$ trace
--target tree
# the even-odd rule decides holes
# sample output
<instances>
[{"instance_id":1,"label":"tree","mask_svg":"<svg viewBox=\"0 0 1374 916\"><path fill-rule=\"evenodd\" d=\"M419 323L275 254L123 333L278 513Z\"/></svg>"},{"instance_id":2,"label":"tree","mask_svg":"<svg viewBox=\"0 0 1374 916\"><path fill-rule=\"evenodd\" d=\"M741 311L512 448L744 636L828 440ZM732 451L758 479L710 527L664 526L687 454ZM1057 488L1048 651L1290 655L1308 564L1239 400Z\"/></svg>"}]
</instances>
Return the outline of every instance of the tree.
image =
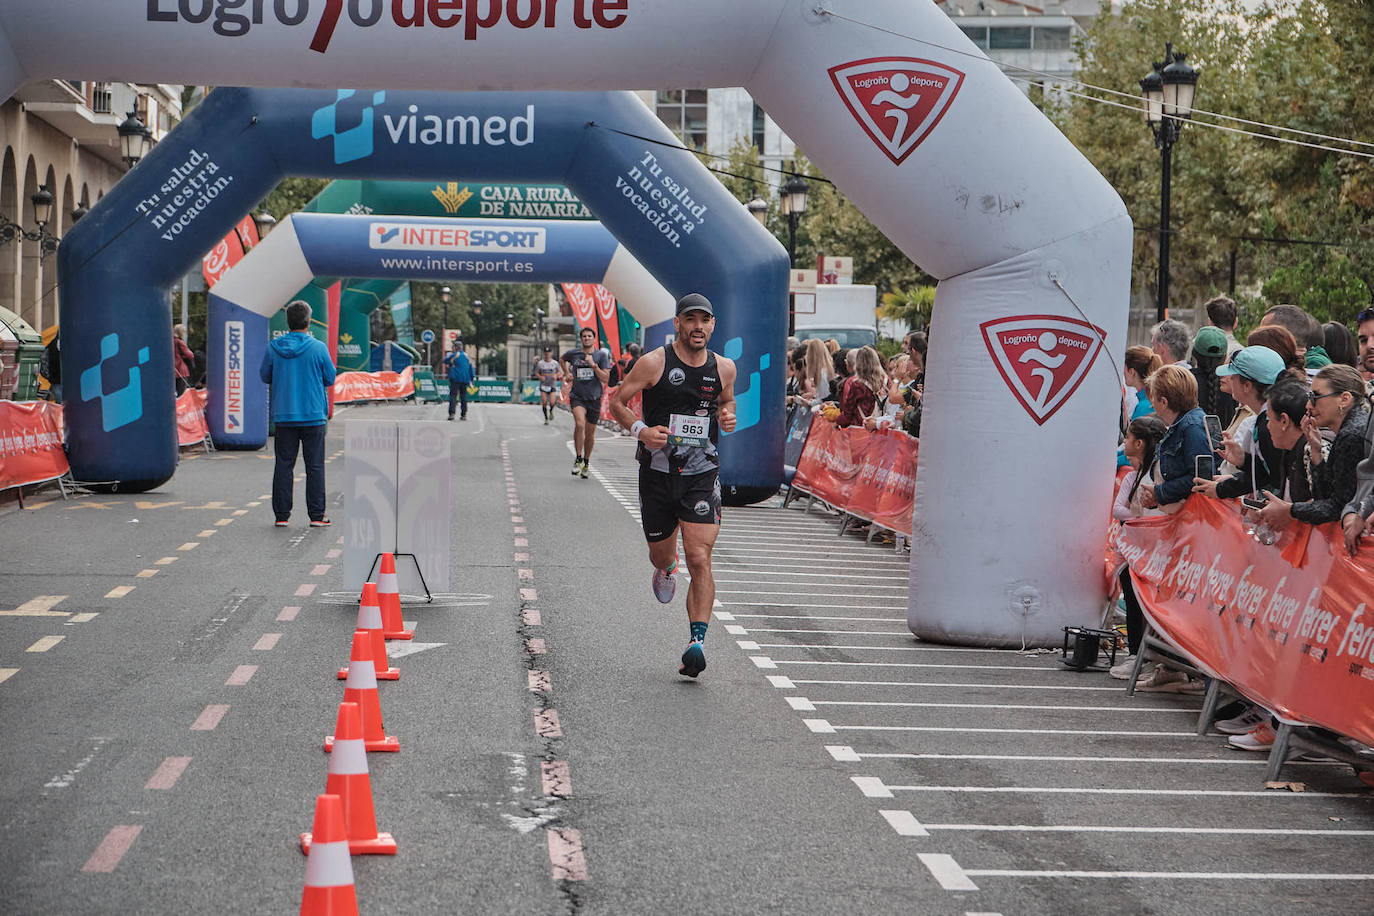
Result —
<instances>
[{"instance_id":1,"label":"tree","mask_svg":"<svg viewBox=\"0 0 1374 916\"><path fill-rule=\"evenodd\" d=\"M921 285L910 288L895 290L882 295L878 312L881 317L904 322L913 329L923 327L928 324L936 294L936 287L932 285Z\"/></svg>"}]
</instances>

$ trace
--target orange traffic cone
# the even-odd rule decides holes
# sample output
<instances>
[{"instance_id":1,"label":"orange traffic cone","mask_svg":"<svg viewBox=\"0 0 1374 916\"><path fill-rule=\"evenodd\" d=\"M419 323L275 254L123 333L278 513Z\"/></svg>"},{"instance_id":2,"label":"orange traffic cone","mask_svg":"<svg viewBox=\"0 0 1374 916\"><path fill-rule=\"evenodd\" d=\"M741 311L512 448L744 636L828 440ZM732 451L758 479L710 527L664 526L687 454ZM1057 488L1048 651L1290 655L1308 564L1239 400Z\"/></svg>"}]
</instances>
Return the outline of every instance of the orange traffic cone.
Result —
<instances>
[{"instance_id":1,"label":"orange traffic cone","mask_svg":"<svg viewBox=\"0 0 1374 916\"><path fill-rule=\"evenodd\" d=\"M371 653L371 637L367 631L360 629L355 631L343 702L356 703L359 707L364 745L366 751L399 751L399 742L396 737L386 735L383 727L379 696ZM326 751L332 751L335 739L333 735L325 737L324 746Z\"/></svg>"},{"instance_id":2,"label":"orange traffic cone","mask_svg":"<svg viewBox=\"0 0 1374 916\"><path fill-rule=\"evenodd\" d=\"M356 628L367 631L370 637L371 657L374 664L374 674L377 679L396 680L400 677L400 670L391 666L385 648L382 617L379 605L376 585L372 583L365 583L361 595ZM338 670L337 679L346 679L348 672L348 666Z\"/></svg>"},{"instance_id":3,"label":"orange traffic cone","mask_svg":"<svg viewBox=\"0 0 1374 916\"><path fill-rule=\"evenodd\" d=\"M379 578L377 589L383 622L384 638L389 640L393 639L408 640L413 639L414 633L404 628L397 576L392 552L381 554Z\"/></svg>"},{"instance_id":4,"label":"orange traffic cone","mask_svg":"<svg viewBox=\"0 0 1374 916\"><path fill-rule=\"evenodd\" d=\"M359 710L357 703L341 702L339 708L336 726L336 736L328 768L326 794L339 796L342 802L349 852L354 855L365 854L396 855L397 845L391 833L378 833ZM303 833L300 837L302 851L308 854L312 844L312 833Z\"/></svg>"},{"instance_id":5,"label":"orange traffic cone","mask_svg":"<svg viewBox=\"0 0 1374 916\"><path fill-rule=\"evenodd\" d=\"M345 830L342 803L337 795L321 795L317 797L313 825L314 842L308 854L304 888L300 910L301 916L357 916L358 912L351 861Z\"/></svg>"}]
</instances>

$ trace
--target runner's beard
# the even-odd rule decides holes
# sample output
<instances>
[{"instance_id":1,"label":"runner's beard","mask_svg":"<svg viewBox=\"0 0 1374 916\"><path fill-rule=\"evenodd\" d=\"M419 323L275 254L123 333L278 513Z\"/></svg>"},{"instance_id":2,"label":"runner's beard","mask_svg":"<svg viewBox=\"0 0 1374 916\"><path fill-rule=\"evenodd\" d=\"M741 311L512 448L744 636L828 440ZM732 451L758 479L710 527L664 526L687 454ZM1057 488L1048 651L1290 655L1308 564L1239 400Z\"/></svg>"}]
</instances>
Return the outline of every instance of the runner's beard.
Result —
<instances>
[{"instance_id":1,"label":"runner's beard","mask_svg":"<svg viewBox=\"0 0 1374 916\"><path fill-rule=\"evenodd\" d=\"M708 338L704 333L698 340L696 335L690 335L680 339L689 350L696 351L701 351L706 349Z\"/></svg>"}]
</instances>

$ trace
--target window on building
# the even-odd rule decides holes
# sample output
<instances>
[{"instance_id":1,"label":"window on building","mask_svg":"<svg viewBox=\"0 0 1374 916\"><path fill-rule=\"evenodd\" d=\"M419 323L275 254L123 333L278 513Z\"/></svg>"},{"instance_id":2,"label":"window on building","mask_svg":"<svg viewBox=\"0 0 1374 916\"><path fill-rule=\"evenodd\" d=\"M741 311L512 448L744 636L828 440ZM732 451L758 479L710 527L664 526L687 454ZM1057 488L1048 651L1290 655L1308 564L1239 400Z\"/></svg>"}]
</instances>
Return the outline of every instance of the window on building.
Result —
<instances>
[{"instance_id":1,"label":"window on building","mask_svg":"<svg viewBox=\"0 0 1374 916\"><path fill-rule=\"evenodd\" d=\"M755 149L762 153L765 149L765 112L756 102L753 106L752 135L751 142Z\"/></svg>"},{"instance_id":2,"label":"window on building","mask_svg":"<svg viewBox=\"0 0 1374 916\"><path fill-rule=\"evenodd\" d=\"M995 26L990 28L988 48L993 49L1009 50L1020 49L1029 49L1031 45L1031 28L1027 26L1015 26L1009 27Z\"/></svg>"},{"instance_id":3,"label":"window on building","mask_svg":"<svg viewBox=\"0 0 1374 916\"><path fill-rule=\"evenodd\" d=\"M1036 26L1034 30L1033 42L1036 50L1068 50L1071 45L1071 33L1069 27L1042 27Z\"/></svg>"},{"instance_id":4,"label":"window on building","mask_svg":"<svg viewBox=\"0 0 1374 916\"><path fill-rule=\"evenodd\" d=\"M988 30L986 26L960 26L960 28L974 43L978 48L986 50L988 47L988 38L987 34Z\"/></svg>"},{"instance_id":5,"label":"window on building","mask_svg":"<svg viewBox=\"0 0 1374 916\"><path fill-rule=\"evenodd\" d=\"M658 116L682 141L688 148L705 150L707 142L707 90L703 89L673 90L659 90L656 95L655 109Z\"/></svg>"}]
</instances>

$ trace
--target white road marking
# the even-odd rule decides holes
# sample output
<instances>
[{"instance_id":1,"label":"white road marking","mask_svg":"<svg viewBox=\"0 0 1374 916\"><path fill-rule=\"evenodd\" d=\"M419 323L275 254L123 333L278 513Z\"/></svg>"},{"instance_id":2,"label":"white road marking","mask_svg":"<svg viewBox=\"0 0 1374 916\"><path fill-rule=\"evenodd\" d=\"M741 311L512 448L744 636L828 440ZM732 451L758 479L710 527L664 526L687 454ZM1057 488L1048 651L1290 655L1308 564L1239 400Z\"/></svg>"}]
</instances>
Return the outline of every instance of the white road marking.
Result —
<instances>
[{"instance_id":1,"label":"white road marking","mask_svg":"<svg viewBox=\"0 0 1374 916\"><path fill-rule=\"evenodd\" d=\"M899 836L930 836L927 831L909 810L881 810L880 813Z\"/></svg>"},{"instance_id":2,"label":"white road marking","mask_svg":"<svg viewBox=\"0 0 1374 916\"><path fill-rule=\"evenodd\" d=\"M917 857L927 868L943 889L953 891L975 891L979 888L969 877L969 873L962 869L952 856L944 854L920 853Z\"/></svg>"},{"instance_id":3,"label":"white road marking","mask_svg":"<svg viewBox=\"0 0 1374 916\"><path fill-rule=\"evenodd\" d=\"M784 676L776 675L766 675L767 678L772 686L779 689L792 689L796 686L791 679Z\"/></svg>"},{"instance_id":4,"label":"white road marking","mask_svg":"<svg viewBox=\"0 0 1374 916\"><path fill-rule=\"evenodd\" d=\"M1009 825L987 824L923 824L924 831L1002 832L1029 833L1108 833L1186 835L1322 836L1327 837L1374 836L1374 830L1342 829L1195 827L1168 826L1150 827L1127 825Z\"/></svg>"},{"instance_id":5,"label":"white road marking","mask_svg":"<svg viewBox=\"0 0 1374 916\"><path fill-rule=\"evenodd\" d=\"M804 719L803 722L811 732L819 734L831 734L835 733L835 729L826 719Z\"/></svg>"},{"instance_id":6,"label":"white road marking","mask_svg":"<svg viewBox=\"0 0 1374 916\"><path fill-rule=\"evenodd\" d=\"M386 653L389 659L399 658L446 645L446 643L429 643L409 641L394 641L386 643Z\"/></svg>"},{"instance_id":7,"label":"white road marking","mask_svg":"<svg viewBox=\"0 0 1374 916\"><path fill-rule=\"evenodd\" d=\"M890 788L885 785L879 777L854 776L850 779L860 790L865 797L874 798L894 798Z\"/></svg>"},{"instance_id":8,"label":"white road marking","mask_svg":"<svg viewBox=\"0 0 1374 916\"><path fill-rule=\"evenodd\" d=\"M1295 792L1266 790L1176 789L1083 787L969 786L913 785L889 785L891 791L934 792L977 794L989 793L998 794L1082 794L1205 797L1238 797L1275 799L1356 798L1374 802L1374 796L1367 792L1342 793L1314 791Z\"/></svg>"},{"instance_id":9,"label":"white road marking","mask_svg":"<svg viewBox=\"0 0 1374 916\"><path fill-rule=\"evenodd\" d=\"M748 640L737 640L738 647L742 650L748 652L755 652L759 651L759 645L755 642Z\"/></svg>"},{"instance_id":10,"label":"white road marking","mask_svg":"<svg viewBox=\"0 0 1374 916\"><path fill-rule=\"evenodd\" d=\"M726 624L725 629L728 634L735 636L747 635L749 631L745 628L737 625Z\"/></svg>"},{"instance_id":11,"label":"white road marking","mask_svg":"<svg viewBox=\"0 0 1374 916\"><path fill-rule=\"evenodd\" d=\"M815 712L815 707L811 701L804 697L790 696L785 698L790 707L795 711Z\"/></svg>"},{"instance_id":12,"label":"white road marking","mask_svg":"<svg viewBox=\"0 0 1374 916\"><path fill-rule=\"evenodd\" d=\"M969 876L981 877L1048 878L1133 879L1139 880L1160 879L1172 881L1187 880L1311 881L1323 882L1336 881L1374 881L1374 874L1350 873L1323 873L1205 872L1085 871L988 869L969 869L963 873Z\"/></svg>"},{"instance_id":13,"label":"white road marking","mask_svg":"<svg viewBox=\"0 0 1374 916\"><path fill-rule=\"evenodd\" d=\"M1148 765L1222 765L1263 766L1268 764L1263 755L1230 754L1213 758L1160 757L1132 756L1128 757L1098 756L961 754L882 752L855 752L855 759L967 760L1030 763L1044 762L1049 763L1064 762L1087 763L1116 763ZM1343 765L1332 761L1303 761L1293 760L1285 766L1319 766L1334 767Z\"/></svg>"},{"instance_id":14,"label":"white road marking","mask_svg":"<svg viewBox=\"0 0 1374 916\"><path fill-rule=\"evenodd\" d=\"M750 660L760 669L775 669L776 665L771 659L765 656L750 656Z\"/></svg>"},{"instance_id":15,"label":"white road marking","mask_svg":"<svg viewBox=\"0 0 1374 916\"><path fill-rule=\"evenodd\" d=\"M1067 711L1099 711L1119 713L1124 712L1151 712L1180 713L1195 717L1198 710L1182 707L1156 707L1127 705L1113 706L1043 705L1025 704L938 703L934 702L878 701L845 701L815 700L816 705L837 706L923 708L943 708L966 709Z\"/></svg>"},{"instance_id":16,"label":"white road marking","mask_svg":"<svg viewBox=\"0 0 1374 916\"><path fill-rule=\"evenodd\" d=\"M907 618L887 617L836 616L769 614L762 613L758 614L738 614L733 616L738 618L785 619L816 620L835 621L883 622L900 620L904 622Z\"/></svg>"},{"instance_id":17,"label":"white road marking","mask_svg":"<svg viewBox=\"0 0 1374 916\"><path fill-rule=\"evenodd\" d=\"M1105 737L1196 737L1195 731L1145 731L1078 729L987 728L971 727L936 726L844 725L833 725L834 731L917 732L1028 735L1075 735Z\"/></svg>"},{"instance_id":18,"label":"white road marking","mask_svg":"<svg viewBox=\"0 0 1374 916\"><path fill-rule=\"evenodd\" d=\"M850 746L844 745L827 745L826 749L835 761L840 762L852 763L861 761L860 757Z\"/></svg>"},{"instance_id":19,"label":"white road marking","mask_svg":"<svg viewBox=\"0 0 1374 916\"><path fill-rule=\"evenodd\" d=\"M1091 691L1124 693L1124 686L1037 685L1025 684L1009 684L970 682L926 682L847 680L840 679L795 679L795 683L811 685L854 686L915 687L919 688L932 687L991 689L1036 690Z\"/></svg>"}]
</instances>

